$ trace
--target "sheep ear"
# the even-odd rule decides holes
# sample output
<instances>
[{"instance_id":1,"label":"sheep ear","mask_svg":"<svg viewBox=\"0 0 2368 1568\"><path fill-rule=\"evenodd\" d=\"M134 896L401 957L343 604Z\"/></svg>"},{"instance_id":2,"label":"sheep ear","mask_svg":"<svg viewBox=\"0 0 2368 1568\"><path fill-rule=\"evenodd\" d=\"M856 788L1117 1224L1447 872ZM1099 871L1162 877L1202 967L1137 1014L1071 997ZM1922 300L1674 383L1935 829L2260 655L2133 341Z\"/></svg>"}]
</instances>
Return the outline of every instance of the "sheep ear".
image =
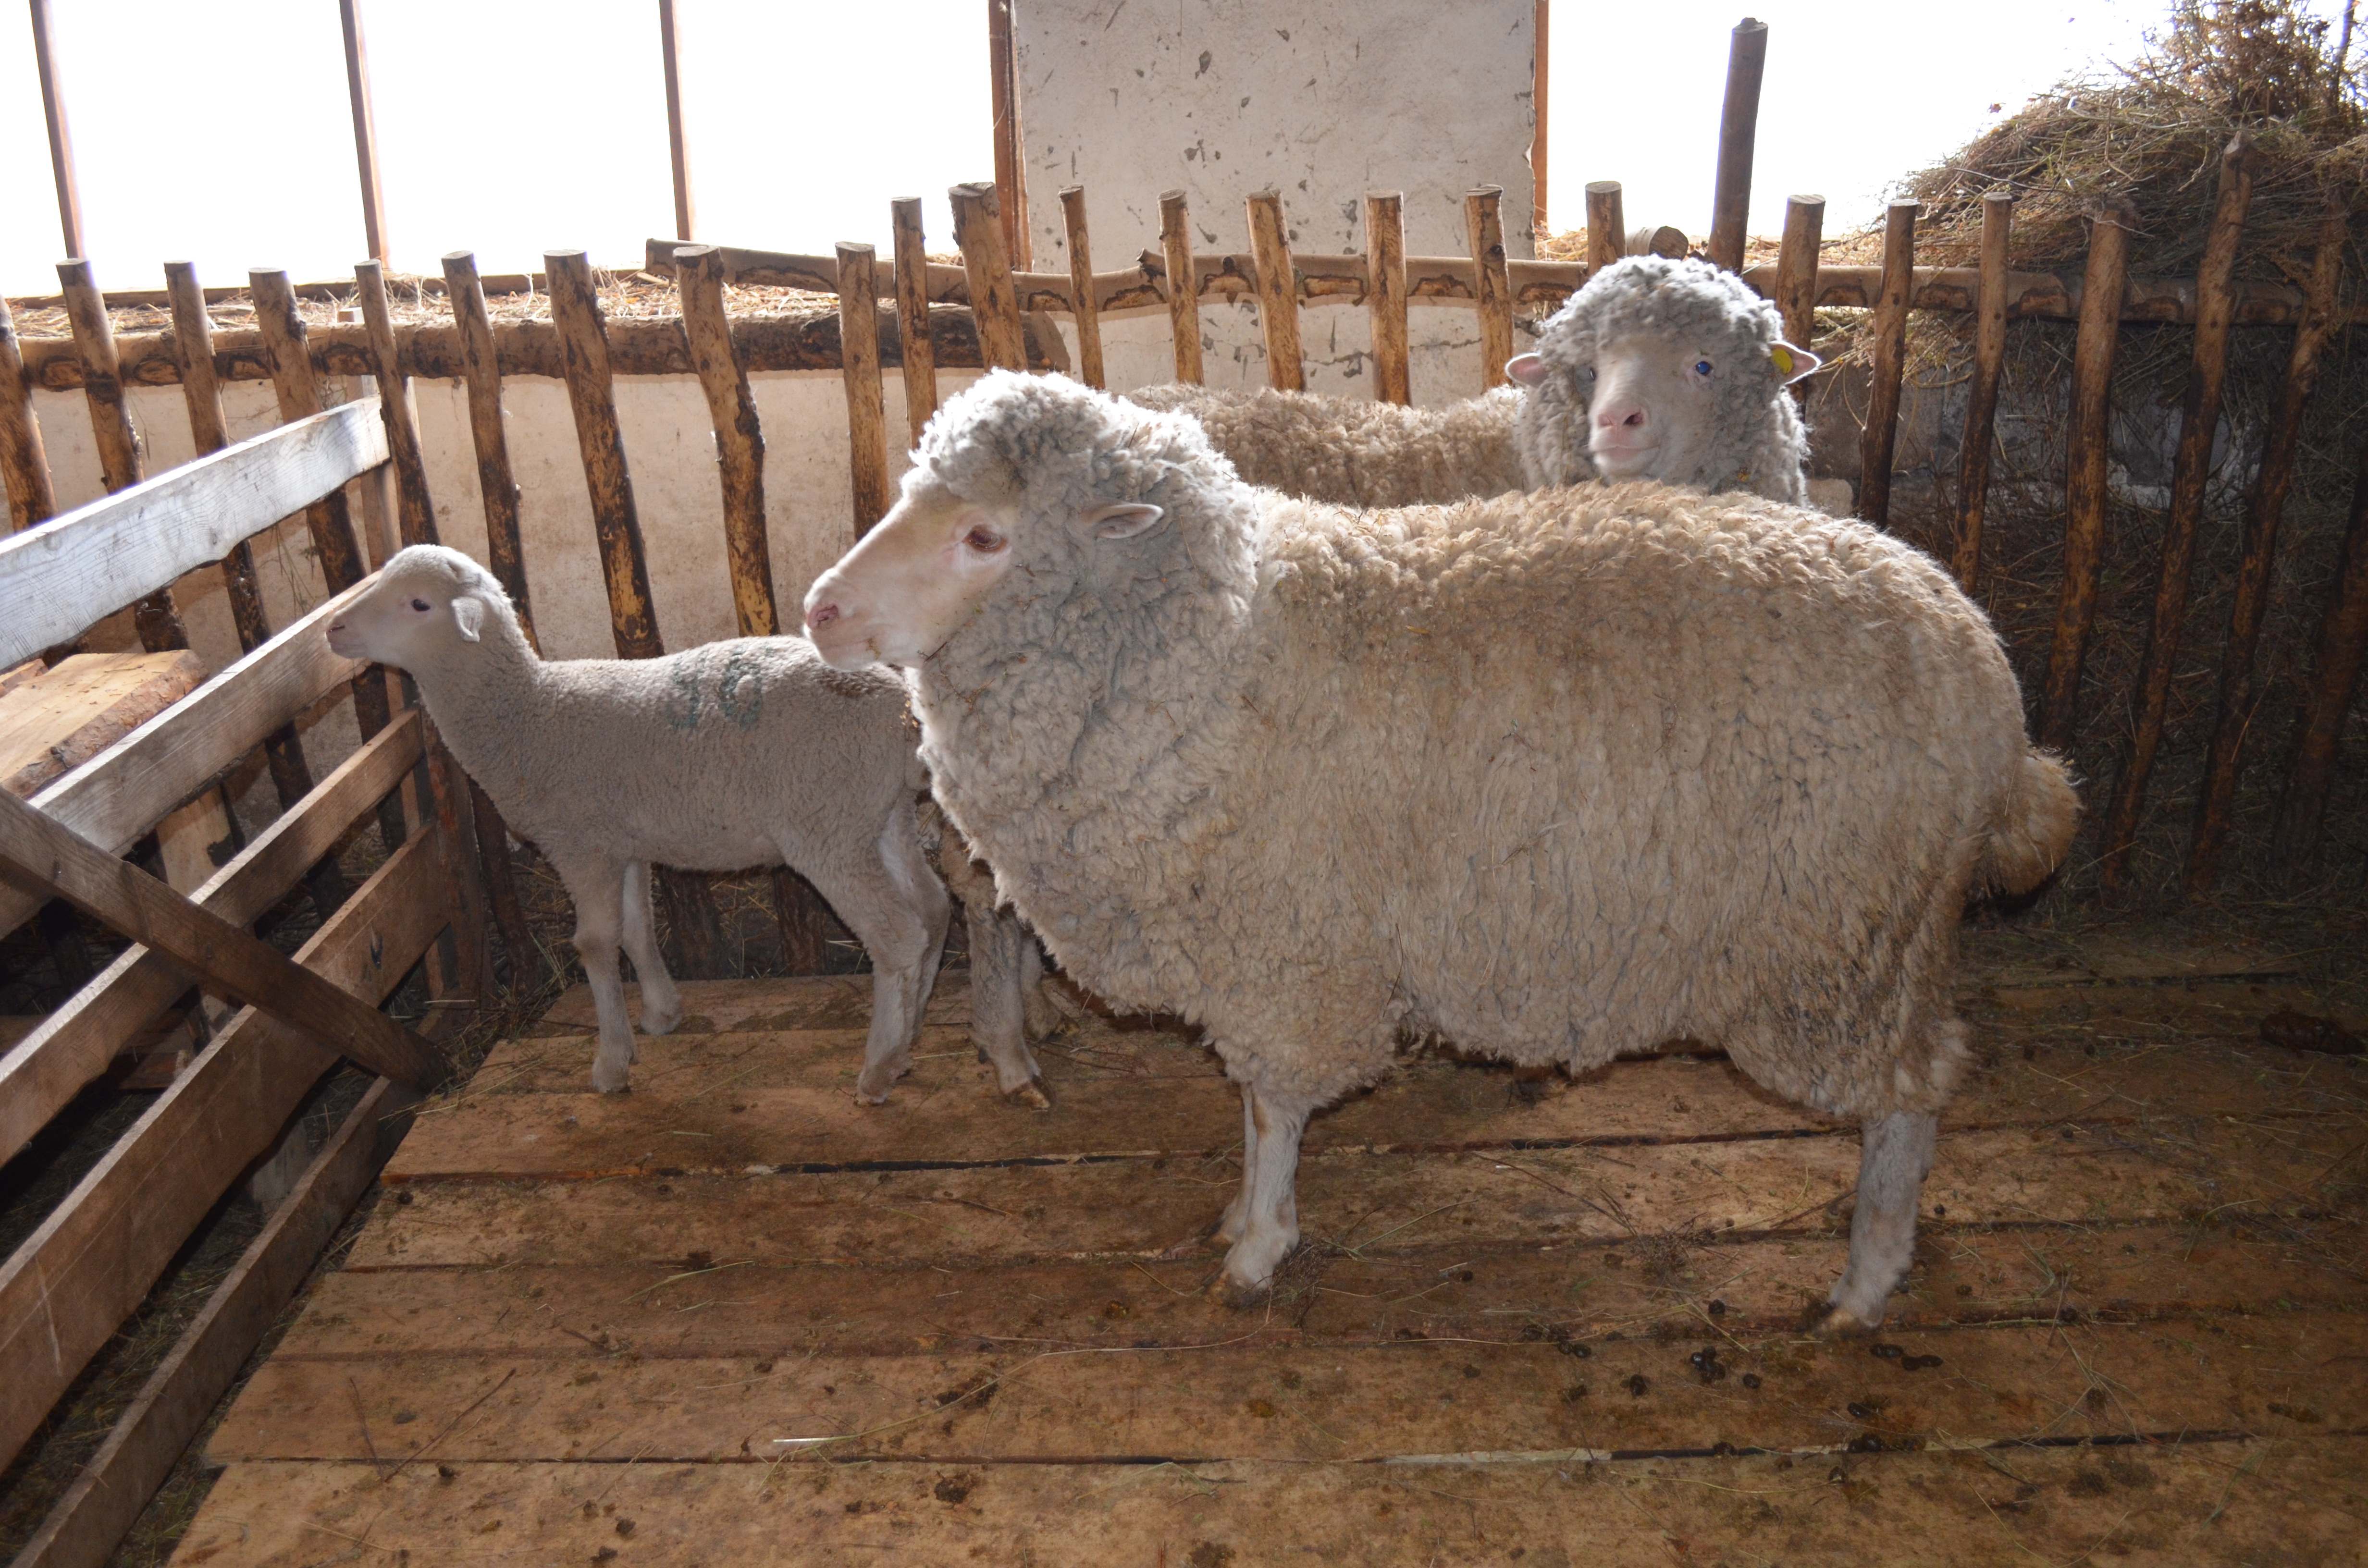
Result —
<instances>
[{"instance_id":1,"label":"sheep ear","mask_svg":"<svg viewBox=\"0 0 2368 1568\"><path fill-rule=\"evenodd\" d=\"M463 638L471 642L479 642L486 608L483 600L472 597L461 597L453 599L451 605L454 619Z\"/></svg>"},{"instance_id":2,"label":"sheep ear","mask_svg":"<svg viewBox=\"0 0 2368 1568\"><path fill-rule=\"evenodd\" d=\"M1091 528L1096 537L1107 540L1125 540L1146 532L1160 521L1164 514L1162 506L1146 504L1121 504L1103 506L1087 513L1081 520L1083 526Z\"/></svg>"},{"instance_id":3,"label":"sheep ear","mask_svg":"<svg viewBox=\"0 0 2368 1568\"><path fill-rule=\"evenodd\" d=\"M1808 350L1780 341L1771 347L1771 357L1782 383L1788 385L1806 378L1821 368L1822 360Z\"/></svg>"},{"instance_id":4,"label":"sheep ear","mask_svg":"<svg viewBox=\"0 0 2368 1568\"><path fill-rule=\"evenodd\" d=\"M1546 368L1542 358L1534 353L1525 353L1509 359L1504 368L1506 375L1515 382L1524 387L1536 387L1546 378Z\"/></svg>"}]
</instances>

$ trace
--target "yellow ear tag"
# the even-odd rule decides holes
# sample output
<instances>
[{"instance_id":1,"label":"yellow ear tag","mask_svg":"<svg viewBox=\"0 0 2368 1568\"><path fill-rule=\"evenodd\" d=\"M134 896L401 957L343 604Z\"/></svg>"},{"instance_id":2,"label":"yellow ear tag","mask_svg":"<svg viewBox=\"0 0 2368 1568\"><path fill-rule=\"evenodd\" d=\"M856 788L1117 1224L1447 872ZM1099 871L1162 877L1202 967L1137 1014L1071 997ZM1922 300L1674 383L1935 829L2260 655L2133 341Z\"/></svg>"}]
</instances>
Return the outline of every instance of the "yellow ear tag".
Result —
<instances>
[{"instance_id":1,"label":"yellow ear tag","mask_svg":"<svg viewBox=\"0 0 2368 1568\"><path fill-rule=\"evenodd\" d=\"M1793 372L1794 361L1791 353L1785 347L1781 345L1771 347L1771 358L1781 375L1790 376Z\"/></svg>"}]
</instances>

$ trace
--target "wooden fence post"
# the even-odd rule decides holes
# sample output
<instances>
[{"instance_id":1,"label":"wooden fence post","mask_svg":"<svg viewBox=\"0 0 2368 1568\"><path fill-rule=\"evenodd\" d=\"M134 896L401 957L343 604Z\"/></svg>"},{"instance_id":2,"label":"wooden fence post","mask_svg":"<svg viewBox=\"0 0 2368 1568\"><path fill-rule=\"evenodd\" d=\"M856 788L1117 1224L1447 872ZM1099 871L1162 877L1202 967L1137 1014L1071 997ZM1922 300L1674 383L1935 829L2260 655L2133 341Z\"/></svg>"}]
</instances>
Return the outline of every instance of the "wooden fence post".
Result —
<instances>
[{"instance_id":1,"label":"wooden fence post","mask_svg":"<svg viewBox=\"0 0 2368 1568\"><path fill-rule=\"evenodd\" d=\"M1787 339L1798 347L1814 349L1815 314L1825 199L1819 195L1793 195L1787 199L1785 222L1780 246L1776 301ZM1804 380L1792 385L1796 400L1805 402L1807 384Z\"/></svg>"},{"instance_id":2,"label":"wooden fence post","mask_svg":"<svg viewBox=\"0 0 2368 1568\"><path fill-rule=\"evenodd\" d=\"M2039 745L2060 752L2068 749L2076 736L2080 678L2095 610L2105 529L2111 381L2117 343L2125 274L2127 236L2137 222L2134 209L2119 199L2095 218L2085 271L2070 400L2071 424L2067 455L2066 521L2062 583L2036 735Z\"/></svg>"},{"instance_id":3,"label":"wooden fence post","mask_svg":"<svg viewBox=\"0 0 2368 1568\"><path fill-rule=\"evenodd\" d=\"M1715 266L1736 272L1743 268L1756 137L1756 122L1764 70L1768 26L1748 17L1732 30L1727 77L1723 105L1708 257Z\"/></svg>"},{"instance_id":4,"label":"wooden fence post","mask_svg":"<svg viewBox=\"0 0 2368 1568\"><path fill-rule=\"evenodd\" d=\"M402 370L381 263L369 260L356 267L358 298L370 346L381 407L396 487L398 532L403 546L440 542L427 482L423 450L407 377Z\"/></svg>"},{"instance_id":5,"label":"wooden fence post","mask_svg":"<svg viewBox=\"0 0 2368 1568\"><path fill-rule=\"evenodd\" d=\"M30 387L13 319L5 301L0 299L0 484L4 484L14 530L22 530L55 516L56 505L40 431L32 409Z\"/></svg>"},{"instance_id":6,"label":"wooden fence post","mask_svg":"<svg viewBox=\"0 0 2368 1568\"><path fill-rule=\"evenodd\" d=\"M1513 357L1512 300L1501 224L1501 187L1489 186L1468 192L1464 202L1468 244L1475 272L1475 298L1483 366L1482 387L1484 392L1508 383L1504 365Z\"/></svg>"},{"instance_id":7,"label":"wooden fence post","mask_svg":"<svg viewBox=\"0 0 2368 1568\"><path fill-rule=\"evenodd\" d=\"M951 187L949 195L953 213L957 243L964 260L983 361L986 366L1024 372L1028 368L1024 334L994 185L974 183Z\"/></svg>"},{"instance_id":8,"label":"wooden fence post","mask_svg":"<svg viewBox=\"0 0 2368 1568\"><path fill-rule=\"evenodd\" d=\"M1177 382L1198 385L1203 381L1202 343L1199 312L1199 286L1185 191L1178 188L1161 193L1162 244Z\"/></svg>"},{"instance_id":9,"label":"wooden fence post","mask_svg":"<svg viewBox=\"0 0 2368 1568\"><path fill-rule=\"evenodd\" d=\"M2271 865L2289 888L2305 881L2314 865L2334 764L2368 646L2368 443L2363 441L2337 576L2318 631L2310 694L2294 738L2287 770L2287 784L2272 836Z\"/></svg>"},{"instance_id":10,"label":"wooden fence post","mask_svg":"<svg viewBox=\"0 0 2368 1568\"><path fill-rule=\"evenodd\" d=\"M780 632L770 561L763 483L765 441L750 385L732 339L724 296L723 260L720 248L688 244L675 251L676 271L689 355L708 404L717 445L728 566L739 636L771 637Z\"/></svg>"},{"instance_id":11,"label":"wooden fence post","mask_svg":"<svg viewBox=\"0 0 2368 1568\"><path fill-rule=\"evenodd\" d=\"M679 68L680 36L676 0L658 0L662 72L666 107L669 153L677 239L688 242L694 238L694 209L684 129Z\"/></svg>"},{"instance_id":12,"label":"wooden fence post","mask_svg":"<svg viewBox=\"0 0 2368 1568\"><path fill-rule=\"evenodd\" d=\"M2293 476L2302 421L2317 382L2322 352L2340 323L2336 308L2349 214L2342 203L2330 199L2283 381L2266 422L2267 441L2246 506L2239 574L2220 672L2215 720L2183 879L2191 895L2207 892L2216 878L2218 857L2228 829L2244 741L2253 717L2253 664L2271 581L2277 537Z\"/></svg>"},{"instance_id":13,"label":"wooden fence post","mask_svg":"<svg viewBox=\"0 0 2368 1568\"><path fill-rule=\"evenodd\" d=\"M597 533L611 614L612 636L619 658L655 658L665 653L652 603L643 545L616 413L605 325L587 258L583 251L546 252L546 278ZM720 917L704 877L671 868L654 868L665 890L669 918L669 962L682 978L708 978L725 972Z\"/></svg>"},{"instance_id":14,"label":"wooden fence post","mask_svg":"<svg viewBox=\"0 0 2368 1568\"><path fill-rule=\"evenodd\" d=\"M1588 277L1618 261L1625 253L1627 233L1622 208L1622 187L1619 181L1595 181L1586 185Z\"/></svg>"},{"instance_id":15,"label":"wooden fence post","mask_svg":"<svg viewBox=\"0 0 2368 1568\"><path fill-rule=\"evenodd\" d=\"M1367 289L1375 368L1376 395L1381 401L1404 405L1410 403L1410 358L1401 192L1370 193L1365 198Z\"/></svg>"},{"instance_id":16,"label":"wooden fence post","mask_svg":"<svg viewBox=\"0 0 2368 1568\"><path fill-rule=\"evenodd\" d=\"M453 315L469 398L472 437L487 531L488 566L512 599L529 643L539 650L523 559L518 517L518 488L513 477L507 449L501 403L498 361L482 287L472 254L463 251L448 254L441 263Z\"/></svg>"},{"instance_id":17,"label":"wooden fence post","mask_svg":"<svg viewBox=\"0 0 2368 1568\"><path fill-rule=\"evenodd\" d=\"M892 203L893 253L902 375L911 442L916 448L928 422L938 407L933 341L929 317L927 268L920 198L901 199Z\"/></svg>"},{"instance_id":18,"label":"wooden fence post","mask_svg":"<svg viewBox=\"0 0 2368 1568\"><path fill-rule=\"evenodd\" d=\"M143 469L121 381L120 365L104 298L94 283L87 260L60 262L58 271L77 356L106 489L113 494L141 482ZM188 642L169 586L142 598L132 608L141 643L149 653L187 648Z\"/></svg>"},{"instance_id":19,"label":"wooden fence post","mask_svg":"<svg viewBox=\"0 0 2368 1568\"><path fill-rule=\"evenodd\" d=\"M1887 527L1891 477L1904 373L1908 305L1913 284L1914 227L1920 205L1914 202L1893 202L1887 209L1881 290L1873 314L1874 336L1868 415L1861 439L1859 517L1877 527Z\"/></svg>"},{"instance_id":20,"label":"wooden fence post","mask_svg":"<svg viewBox=\"0 0 2368 1568\"><path fill-rule=\"evenodd\" d=\"M1085 384L1099 390L1106 386L1102 343L1099 331L1098 301L1095 293L1083 187L1069 187L1058 192L1064 216L1073 298L1075 325L1079 344L1079 370Z\"/></svg>"},{"instance_id":21,"label":"wooden fence post","mask_svg":"<svg viewBox=\"0 0 2368 1568\"><path fill-rule=\"evenodd\" d=\"M1296 392L1305 388L1298 311L1298 287L1279 190L1269 189L1247 197L1247 209L1262 335L1267 355L1269 385L1275 390Z\"/></svg>"},{"instance_id":22,"label":"wooden fence post","mask_svg":"<svg viewBox=\"0 0 2368 1568\"><path fill-rule=\"evenodd\" d=\"M383 265L391 252L385 226L377 142L370 85L366 46L357 0L339 0L339 6L367 249L370 257Z\"/></svg>"},{"instance_id":23,"label":"wooden fence post","mask_svg":"<svg viewBox=\"0 0 2368 1568\"><path fill-rule=\"evenodd\" d=\"M2004 360L2009 235L2013 207L2012 193L1998 189L1984 196L1975 361L1960 448L1958 525L1952 568L1963 591L1971 596L1976 590L1997 404Z\"/></svg>"},{"instance_id":24,"label":"wooden fence post","mask_svg":"<svg viewBox=\"0 0 2368 1568\"><path fill-rule=\"evenodd\" d=\"M2228 335L2235 310L2234 270L2252 189L2257 156L2250 138L2240 131L2224 151L2215 205L2196 280L2196 326L2154 608L2135 695L2132 746L2103 826L2100 879L2106 891L2118 891L2126 881L2129 855L2138 830L2152 767L2159 747L2189 597L2194 543L2211 472L2211 453L2220 415Z\"/></svg>"},{"instance_id":25,"label":"wooden fence post","mask_svg":"<svg viewBox=\"0 0 2368 1568\"><path fill-rule=\"evenodd\" d=\"M848 411L854 539L860 540L885 516L890 505L885 429L884 396L878 342L878 297L874 247L843 243L837 246L842 384Z\"/></svg>"}]
</instances>

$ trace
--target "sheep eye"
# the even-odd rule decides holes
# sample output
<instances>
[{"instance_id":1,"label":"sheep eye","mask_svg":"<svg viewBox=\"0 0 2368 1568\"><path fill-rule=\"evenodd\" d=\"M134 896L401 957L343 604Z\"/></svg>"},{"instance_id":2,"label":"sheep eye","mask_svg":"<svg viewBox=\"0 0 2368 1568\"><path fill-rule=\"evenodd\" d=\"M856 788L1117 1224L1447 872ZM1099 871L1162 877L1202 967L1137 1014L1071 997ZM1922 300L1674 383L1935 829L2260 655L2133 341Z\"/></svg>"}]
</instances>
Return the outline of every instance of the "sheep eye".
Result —
<instances>
[{"instance_id":1,"label":"sheep eye","mask_svg":"<svg viewBox=\"0 0 2368 1568\"><path fill-rule=\"evenodd\" d=\"M415 597L410 602L411 608L416 611L423 613L428 611L431 608L427 601Z\"/></svg>"},{"instance_id":2,"label":"sheep eye","mask_svg":"<svg viewBox=\"0 0 2368 1568\"><path fill-rule=\"evenodd\" d=\"M973 550L983 554L991 554L1004 548L1006 541L1003 538L983 525L973 528L964 537L962 542Z\"/></svg>"},{"instance_id":3,"label":"sheep eye","mask_svg":"<svg viewBox=\"0 0 2368 1568\"><path fill-rule=\"evenodd\" d=\"M1705 379L1709 378L1713 372L1713 368L1712 362L1706 359L1700 359L1695 362L1692 368L1695 374Z\"/></svg>"}]
</instances>

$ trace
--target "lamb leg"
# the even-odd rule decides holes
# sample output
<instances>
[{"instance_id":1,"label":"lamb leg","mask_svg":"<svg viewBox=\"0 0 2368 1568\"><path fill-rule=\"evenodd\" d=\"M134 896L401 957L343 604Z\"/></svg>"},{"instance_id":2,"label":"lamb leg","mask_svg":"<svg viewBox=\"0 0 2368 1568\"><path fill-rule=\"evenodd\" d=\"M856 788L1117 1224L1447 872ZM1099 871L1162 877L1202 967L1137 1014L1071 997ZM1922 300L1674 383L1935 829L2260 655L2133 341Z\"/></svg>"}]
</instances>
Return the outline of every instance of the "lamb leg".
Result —
<instances>
[{"instance_id":1,"label":"lamb leg","mask_svg":"<svg viewBox=\"0 0 2368 1568\"><path fill-rule=\"evenodd\" d=\"M554 858L554 866L575 905L576 922L573 939L593 995L598 1021L598 1045L592 1071L593 1085L602 1094L628 1089L630 1067L636 1053L622 990L619 954L622 914L624 869L620 864L595 858Z\"/></svg>"},{"instance_id":2,"label":"lamb leg","mask_svg":"<svg viewBox=\"0 0 2368 1568\"><path fill-rule=\"evenodd\" d=\"M858 1081L857 1098L866 1104L883 1104L894 1082L911 1069L912 1051L941 950L951 904L943 887L912 843L892 825L878 841L879 858L850 868L802 868L866 948L873 967L873 1007L864 1065Z\"/></svg>"},{"instance_id":3,"label":"lamb leg","mask_svg":"<svg viewBox=\"0 0 2368 1568\"><path fill-rule=\"evenodd\" d=\"M1861 1167L1857 1188L1847 1267L1818 1327L1827 1334L1869 1332L1881 1324L1890 1291L1905 1277L1912 1258L1921 1187L1931 1165L1937 1131L1936 1115L1896 1112L1869 1119L1863 1126Z\"/></svg>"},{"instance_id":4,"label":"lamb leg","mask_svg":"<svg viewBox=\"0 0 2368 1568\"><path fill-rule=\"evenodd\" d=\"M642 991L641 1032L655 1037L668 1034L680 1023L683 1014L679 992L661 957L655 934L651 867L645 860L627 864L622 881L622 946L633 963Z\"/></svg>"},{"instance_id":5,"label":"lamb leg","mask_svg":"<svg viewBox=\"0 0 2368 1568\"><path fill-rule=\"evenodd\" d=\"M1027 970L1023 955L1032 950L1032 938L1014 915L995 910L986 899L973 896L964 906L971 957L973 1034L982 1059L993 1064L999 1091L1009 1100L1049 1110L1052 1103L1027 1042L1027 1024L1022 988Z\"/></svg>"}]
</instances>

